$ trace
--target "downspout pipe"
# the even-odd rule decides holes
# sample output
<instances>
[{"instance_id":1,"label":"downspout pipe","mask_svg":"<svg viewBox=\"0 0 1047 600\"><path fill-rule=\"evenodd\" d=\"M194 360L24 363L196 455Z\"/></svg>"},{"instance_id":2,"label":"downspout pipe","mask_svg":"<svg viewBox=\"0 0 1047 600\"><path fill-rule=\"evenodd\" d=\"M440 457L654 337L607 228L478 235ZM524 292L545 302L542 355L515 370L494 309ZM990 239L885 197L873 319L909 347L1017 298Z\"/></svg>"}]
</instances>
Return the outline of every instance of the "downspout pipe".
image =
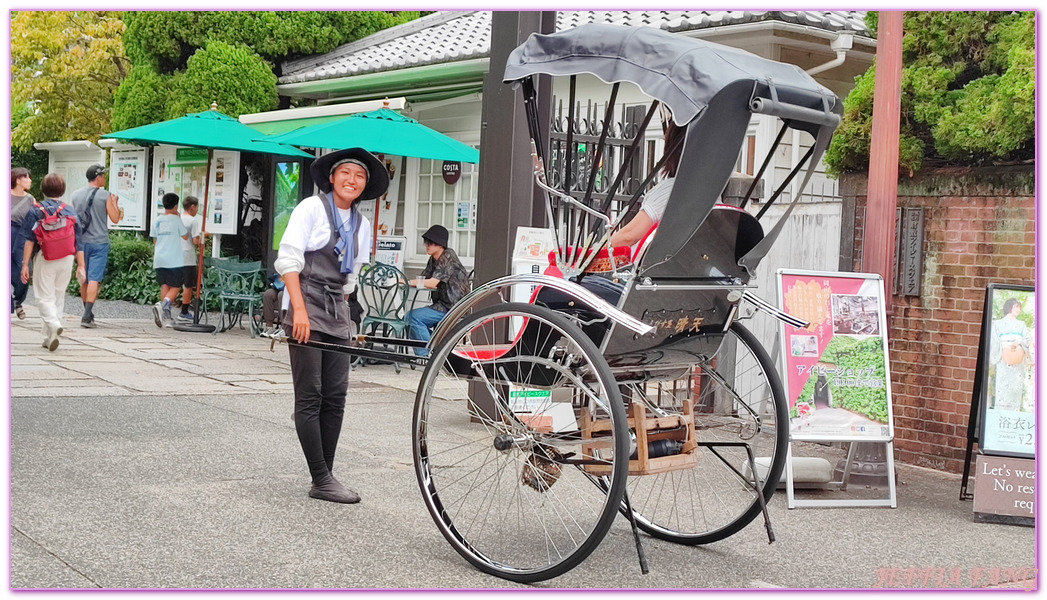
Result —
<instances>
[{"instance_id":1,"label":"downspout pipe","mask_svg":"<svg viewBox=\"0 0 1047 600\"><path fill-rule=\"evenodd\" d=\"M830 42L831 49L835 50L837 55L836 58L828 62L806 70L806 74L813 75L833 69L843 64L846 58L847 53L853 46L853 34L840 34L835 39Z\"/></svg>"}]
</instances>

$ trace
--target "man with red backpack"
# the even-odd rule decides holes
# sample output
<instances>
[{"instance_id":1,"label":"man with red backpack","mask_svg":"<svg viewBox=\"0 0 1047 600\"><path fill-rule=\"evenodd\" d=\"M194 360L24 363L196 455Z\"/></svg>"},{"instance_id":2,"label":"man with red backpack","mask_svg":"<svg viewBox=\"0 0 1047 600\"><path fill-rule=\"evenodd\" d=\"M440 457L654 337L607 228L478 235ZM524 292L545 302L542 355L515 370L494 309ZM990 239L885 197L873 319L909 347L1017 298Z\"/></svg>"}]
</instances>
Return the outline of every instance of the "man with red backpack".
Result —
<instances>
[{"instance_id":1,"label":"man with red backpack","mask_svg":"<svg viewBox=\"0 0 1047 600\"><path fill-rule=\"evenodd\" d=\"M82 286L86 278L85 261L81 239L82 230L74 208L59 200L66 190L65 180L59 174L51 173L43 179L41 190L44 200L32 206L24 220L22 233L26 240L21 277L23 282L28 283L30 279L29 258L34 256L34 250L40 248L34 259L32 281L34 294L43 321L44 347L53 352L58 347L59 341L58 337L63 331L61 320L64 312L65 291L69 284L74 258L77 265L77 277Z\"/></svg>"}]
</instances>

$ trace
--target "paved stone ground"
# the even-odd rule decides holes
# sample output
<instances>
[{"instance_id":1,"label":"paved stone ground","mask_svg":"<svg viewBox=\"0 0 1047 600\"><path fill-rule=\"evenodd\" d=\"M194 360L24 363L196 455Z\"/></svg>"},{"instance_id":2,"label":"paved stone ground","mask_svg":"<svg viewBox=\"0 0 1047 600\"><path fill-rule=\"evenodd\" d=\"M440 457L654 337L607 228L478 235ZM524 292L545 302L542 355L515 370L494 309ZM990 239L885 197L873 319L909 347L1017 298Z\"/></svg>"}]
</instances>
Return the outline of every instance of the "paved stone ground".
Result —
<instances>
[{"instance_id":1,"label":"paved stone ground","mask_svg":"<svg viewBox=\"0 0 1047 600\"><path fill-rule=\"evenodd\" d=\"M518 585L482 574L459 557L438 532L422 503L412 465L410 419L419 372L375 366L354 370L336 472L364 497L358 506L333 505L307 498L308 478L291 419L291 385L286 350L237 330L217 335L158 330L149 318L106 318L98 329L80 329L77 316L69 316L60 347L53 354L42 347L36 310L29 306L30 319L11 321L10 587L17 589L222 588L482 589L633 588L822 588L1031 587L1036 538L1034 529L974 522L970 503L958 501L959 477L898 464L898 508L788 509L782 492L769 505L778 540L770 546L759 523L723 541L705 547L682 547L644 537L652 573L641 576L627 520L617 518L608 537L587 561L563 576L536 586ZM841 497L838 491L807 492L819 498Z\"/></svg>"}]
</instances>

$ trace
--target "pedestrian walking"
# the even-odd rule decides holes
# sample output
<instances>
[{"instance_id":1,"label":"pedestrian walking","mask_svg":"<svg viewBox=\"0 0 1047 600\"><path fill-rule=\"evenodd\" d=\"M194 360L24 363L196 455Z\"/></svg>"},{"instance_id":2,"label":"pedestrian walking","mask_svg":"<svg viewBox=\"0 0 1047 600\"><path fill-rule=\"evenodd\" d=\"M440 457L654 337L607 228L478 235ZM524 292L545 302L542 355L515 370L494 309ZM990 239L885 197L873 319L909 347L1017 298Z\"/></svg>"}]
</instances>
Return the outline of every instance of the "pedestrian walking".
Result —
<instances>
[{"instance_id":1,"label":"pedestrian walking","mask_svg":"<svg viewBox=\"0 0 1047 600\"><path fill-rule=\"evenodd\" d=\"M57 349L63 329L61 320L64 313L65 291L69 284L74 259L77 265L77 278L82 285L86 278L86 270L81 227L74 208L59 200L65 193L66 185L64 179L56 173L49 173L42 181L41 190L44 200L31 206L23 223L22 234L25 240L21 279L23 283L30 283L30 257L34 257L34 251L38 246L40 250L33 259L32 279L33 289L43 324L42 332L44 336L43 346L52 352Z\"/></svg>"},{"instance_id":2,"label":"pedestrian walking","mask_svg":"<svg viewBox=\"0 0 1047 600\"><path fill-rule=\"evenodd\" d=\"M25 313L22 305L28 293L28 284L23 282L21 276L24 252L25 239L22 233L23 222L35 201L34 197L28 193L32 183L30 170L17 166L11 170L11 279L12 289L11 312L21 319L25 319Z\"/></svg>"},{"instance_id":3,"label":"pedestrian walking","mask_svg":"<svg viewBox=\"0 0 1047 600\"><path fill-rule=\"evenodd\" d=\"M108 168L96 163L86 170L87 186L78 190L72 194L71 201L76 212L80 217L83 234L83 245L87 271L86 284L81 285L80 295L84 305L84 312L80 326L87 328L96 327L93 308L98 296L100 285L105 276L110 246L108 222L119 223L122 217L117 196L106 189Z\"/></svg>"},{"instance_id":4,"label":"pedestrian walking","mask_svg":"<svg viewBox=\"0 0 1047 600\"><path fill-rule=\"evenodd\" d=\"M314 161L310 168L313 180L323 193L305 199L294 208L281 242L274 267L283 276L290 305L284 320L285 332L299 342L314 341L348 345L350 334L350 315L346 297L355 288L357 275L370 258L371 228L369 221L358 210L358 201L380 197L388 187L388 174L383 164L365 149L353 148L330 153ZM336 449L342 426L350 366L349 355L291 344L289 353L295 397L295 427L312 479L309 497L340 503L357 503L361 497L335 479L332 473Z\"/></svg>"},{"instance_id":5,"label":"pedestrian walking","mask_svg":"<svg viewBox=\"0 0 1047 600\"><path fill-rule=\"evenodd\" d=\"M202 217L198 215L199 201L196 197L189 195L182 202L183 213L180 218L188 232L188 239L182 240L183 260L183 280L182 305L178 319L182 321L192 321L194 317L189 310L197 284L198 274L198 250L202 240Z\"/></svg>"},{"instance_id":6,"label":"pedestrian walking","mask_svg":"<svg viewBox=\"0 0 1047 600\"><path fill-rule=\"evenodd\" d=\"M178 195L168 191L161 199L165 212L153 221L150 232L150 237L154 238L154 257L153 264L157 279L161 286L161 295L153 310L156 326L163 329L165 321L172 326L171 304L181 289L184 280L183 271L183 253L181 241L188 239L188 231L183 223L178 211Z\"/></svg>"}]
</instances>

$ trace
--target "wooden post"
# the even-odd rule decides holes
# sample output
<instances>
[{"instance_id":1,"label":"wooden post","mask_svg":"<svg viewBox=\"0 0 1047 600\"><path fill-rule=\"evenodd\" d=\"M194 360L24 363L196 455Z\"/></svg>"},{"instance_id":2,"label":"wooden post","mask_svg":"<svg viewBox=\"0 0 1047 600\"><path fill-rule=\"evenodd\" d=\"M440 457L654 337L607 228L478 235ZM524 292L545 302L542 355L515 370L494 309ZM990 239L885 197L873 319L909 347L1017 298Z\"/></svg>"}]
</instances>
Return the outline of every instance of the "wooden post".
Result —
<instances>
[{"instance_id":1,"label":"wooden post","mask_svg":"<svg viewBox=\"0 0 1047 600\"><path fill-rule=\"evenodd\" d=\"M556 11L494 11L492 18L490 69L484 81L482 106L481 157L479 167L475 280L479 284L511 273L510 261L517 226L540 226L536 219L544 214L544 200L533 180L530 142L523 105L518 91L501 82L509 54L533 32L550 33L555 30ZM470 398L479 409L488 414L494 414L494 400L484 385L472 382L470 386ZM548 139L548 127L551 116L551 83L539 90L539 101L543 114L539 119L546 132L544 138Z\"/></svg>"},{"instance_id":2,"label":"wooden post","mask_svg":"<svg viewBox=\"0 0 1047 600\"><path fill-rule=\"evenodd\" d=\"M890 290L893 280L895 217L897 202L902 58L903 11L881 11L877 41L876 70L869 170L868 192L862 260L863 270L870 273L879 273L883 278L886 289ZM891 312L892 294L886 296L887 311Z\"/></svg>"}]
</instances>

